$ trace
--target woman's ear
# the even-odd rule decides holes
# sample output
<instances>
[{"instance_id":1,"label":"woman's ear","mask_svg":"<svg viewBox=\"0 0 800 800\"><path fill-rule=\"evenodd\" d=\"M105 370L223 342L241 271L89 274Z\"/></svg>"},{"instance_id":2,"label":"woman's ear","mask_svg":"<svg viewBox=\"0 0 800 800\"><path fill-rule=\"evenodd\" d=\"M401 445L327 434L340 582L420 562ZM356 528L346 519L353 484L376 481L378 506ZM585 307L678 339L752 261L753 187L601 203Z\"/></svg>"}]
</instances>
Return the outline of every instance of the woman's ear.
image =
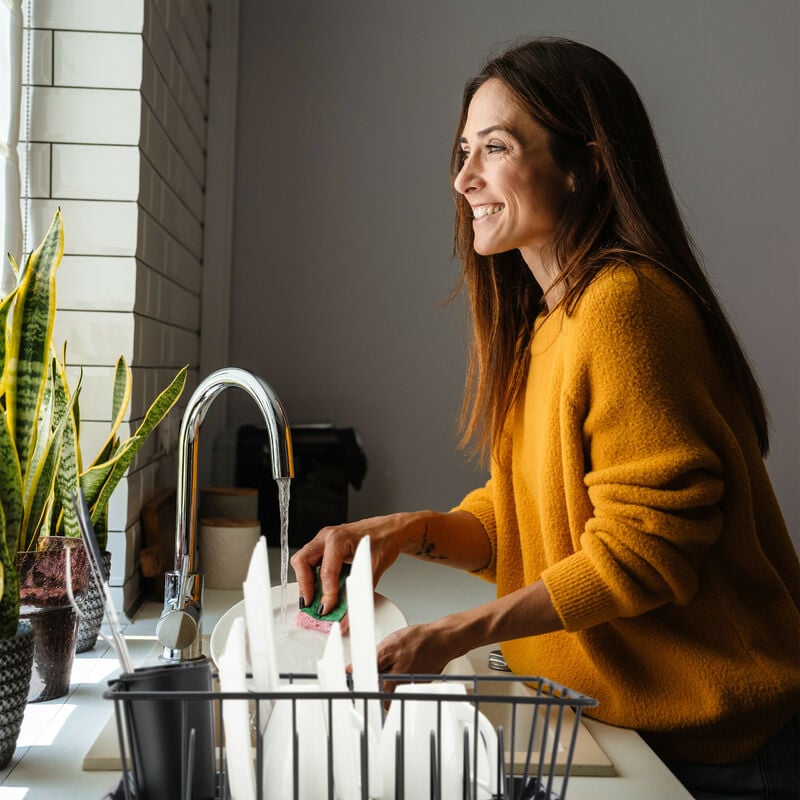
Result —
<instances>
[{"instance_id":1,"label":"woman's ear","mask_svg":"<svg viewBox=\"0 0 800 800\"><path fill-rule=\"evenodd\" d=\"M588 182L597 183L602 174L602 165L598 145L594 142L589 142L586 146L589 152L589 163L586 176L583 180L574 172L568 173L568 187L570 192L574 193L582 189L584 180Z\"/></svg>"}]
</instances>

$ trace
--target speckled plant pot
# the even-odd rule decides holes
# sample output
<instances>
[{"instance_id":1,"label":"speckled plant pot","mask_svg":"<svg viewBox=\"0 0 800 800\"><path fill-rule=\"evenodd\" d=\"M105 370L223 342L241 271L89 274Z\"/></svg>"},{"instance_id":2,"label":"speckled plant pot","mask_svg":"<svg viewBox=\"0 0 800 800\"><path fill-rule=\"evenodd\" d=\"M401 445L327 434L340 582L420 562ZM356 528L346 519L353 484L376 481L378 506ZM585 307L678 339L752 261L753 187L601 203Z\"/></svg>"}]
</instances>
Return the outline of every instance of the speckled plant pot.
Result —
<instances>
[{"instance_id":1,"label":"speckled plant pot","mask_svg":"<svg viewBox=\"0 0 800 800\"><path fill-rule=\"evenodd\" d=\"M64 537L46 537L36 551L18 553L18 566L20 589L20 619L28 620L33 628L34 645L33 664L28 699L30 703L44 701L64 696L69 690L77 631L77 615L71 604L67 590L67 553L69 551L72 593L76 603L80 603L87 589L89 576L88 557L80 539Z\"/></svg>"},{"instance_id":2,"label":"speckled plant pot","mask_svg":"<svg viewBox=\"0 0 800 800\"><path fill-rule=\"evenodd\" d=\"M32 628L29 622L20 620L16 635L8 639L0 640L0 769L6 768L14 753L26 706L32 670L34 642Z\"/></svg>"},{"instance_id":3,"label":"speckled plant pot","mask_svg":"<svg viewBox=\"0 0 800 800\"><path fill-rule=\"evenodd\" d=\"M100 629L105 615L105 594L97 585L95 581L90 579L88 588L81 608L82 616L79 622L76 646L76 653L87 652L95 647ZM110 551L103 551L102 556L106 574L110 574L111 555Z\"/></svg>"}]
</instances>

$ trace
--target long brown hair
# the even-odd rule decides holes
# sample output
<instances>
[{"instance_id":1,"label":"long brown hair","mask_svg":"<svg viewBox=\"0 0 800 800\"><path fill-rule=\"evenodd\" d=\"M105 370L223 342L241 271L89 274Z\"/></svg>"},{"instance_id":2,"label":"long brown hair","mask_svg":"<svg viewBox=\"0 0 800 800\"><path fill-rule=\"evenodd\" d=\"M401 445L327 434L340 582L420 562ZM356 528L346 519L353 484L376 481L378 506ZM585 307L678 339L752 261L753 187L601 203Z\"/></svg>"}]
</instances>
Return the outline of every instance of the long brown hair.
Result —
<instances>
[{"instance_id":1,"label":"long brown hair","mask_svg":"<svg viewBox=\"0 0 800 800\"><path fill-rule=\"evenodd\" d=\"M548 131L551 154L557 166L571 177L576 188L567 202L552 244L564 294L558 305L571 312L598 270L608 264L649 262L662 267L693 294L715 347L739 389L754 424L762 454L768 451L768 421L762 394L742 348L702 268L675 201L647 111L631 81L611 59L591 47L566 39L548 37L535 39L516 46L488 62L480 74L466 84L451 162L451 182L457 177L463 158L459 139L465 126L470 102L478 88L490 78L499 79L511 89L534 120ZM467 291L473 320L473 334L461 420L462 444L486 458L500 435L501 427L523 382L533 323L543 304L542 291L517 250L483 257L473 250L472 213L466 200L453 189L456 210L454 251L463 263L459 287Z\"/></svg>"}]
</instances>

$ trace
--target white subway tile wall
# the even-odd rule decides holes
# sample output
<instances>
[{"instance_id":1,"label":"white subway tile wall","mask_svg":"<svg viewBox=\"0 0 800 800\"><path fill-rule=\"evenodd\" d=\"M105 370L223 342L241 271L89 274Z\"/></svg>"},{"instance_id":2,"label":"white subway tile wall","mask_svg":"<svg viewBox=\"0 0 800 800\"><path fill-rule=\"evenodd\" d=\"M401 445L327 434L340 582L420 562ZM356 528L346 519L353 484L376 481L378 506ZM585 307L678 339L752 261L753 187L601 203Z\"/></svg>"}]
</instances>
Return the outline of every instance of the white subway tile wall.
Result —
<instances>
[{"instance_id":1,"label":"white subway tile wall","mask_svg":"<svg viewBox=\"0 0 800 800\"><path fill-rule=\"evenodd\" d=\"M85 458L92 459L109 432L114 364L123 353L133 371L133 394L122 438L134 432L152 401L183 365L191 366L183 406L197 382L202 277L209 17L208 2L193 0L24 0L25 37L23 103L19 152L24 182L22 204L27 226L26 249L37 245L60 206L65 226L65 255L57 277L58 307L55 342L67 341L68 374L73 387L83 366L81 397L81 444ZM160 435L150 437L113 495L109 510L109 548L112 552L112 581L120 603L129 608L142 586L138 560L141 506L160 489L174 484L176 422L170 421Z\"/></svg>"},{"instance_id":2,"label":"white subway tile wall","mask_svg":"<svg viewBox=\"0 0 800 800\"><path fill-rule=\"evenodd\" d=\"M136 203L115 201L71 200L60 198L32 199L29 204L29 241L38 244L47 232L57 207L61 208L65 232L65 253L76 255L132 256L136 253L138 216Z\"/></svg>"},{"instance_id":3,"label":"white subway tile wall","mask_svg":"<svg viewBox=\"0 0 800 800\"><path fill-rule=\"evenodd\" d=\"M139 195L140 156L138 148L129 146L62 144L53 144L52 149L52 192L54 197L76 199L136 201Z\"/></svg>"},{"instance_id":4,"label":"white subway tile wall","mask_svg":"<svg viewBox=\"0 0 800 800\"><path fill-rule=\"evenodd\" d=\"M97 309L122 312L134 312L137 289L137 264L134 256L126 257L77 256L65 255L57 275L57 295L59 308L77 311L91 311ZM82 405L82 414L86 410Z\"/></svg>"},{"instance_id":5,"label":"white subway tile wall","mask_svg":"<svg viewBox=\"0 0 800 800\"><path fill-rule=\"evenodd\" d=\"M134 361L135 315L127 313L99 311L73 311L59 308L54 330L54 340L59 348L62 341L67 341L69 362L90 366L108 366L110 373L119 356L123 355L129 364Z\"/></svg>"},{"instance_id":6,"label":"white subway tile wall","mask_svg":"<svg viewBox=\"0 0 800 800\"><path fill-rule=\"evenodd\" d=\"M62 86L139 90L141 83L142 40L139 34L119 34L63 31L56 31L53 35L53 84Z\"/></svg>"},{"instance_id":7,"label":"white subway tile wall","mask_svg":"<svg viewBox=\"0 0 800 800\"><path fill-rule=\"evenodd\" d=\"M171 279L199 297L202 283L202 260L192 253L144 209L140 207L137 256L156 271Z\"/></svg>"},{"instance_id":8,"label":"white subway tile wall","mask_svg":"<svg viewBox=\"0 0 800 800\"><path fill-rule=\"evenodd\" d=\"M135 0L36 0L32 2L26 0L24 7L25 20L35 28L46 28L60 30L68 30L141 33L143 25L146 3Z\"/></svg>"},{"instance_id":9,"label":"white subway tile wall","mask_svg":"<svg viewBox=\"0 0 800 800\"><path fill-rule=\"evenodd\" d=\"M37 86L30 92L22 92L22 112L23 126L29 116L31 141L66 142L104 144L139 145L140 97L138 92L129 90L94 89L52 86Z\"/></svg>"}]
</instances>

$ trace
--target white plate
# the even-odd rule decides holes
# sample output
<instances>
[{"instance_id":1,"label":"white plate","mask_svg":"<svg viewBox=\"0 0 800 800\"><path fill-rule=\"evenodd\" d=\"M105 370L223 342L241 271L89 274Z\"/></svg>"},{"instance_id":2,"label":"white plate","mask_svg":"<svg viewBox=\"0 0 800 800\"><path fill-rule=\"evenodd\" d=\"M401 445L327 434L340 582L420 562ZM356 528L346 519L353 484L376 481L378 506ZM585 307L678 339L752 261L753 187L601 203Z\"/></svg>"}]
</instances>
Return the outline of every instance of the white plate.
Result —
<instances>
[{"instance_id":1,"label":"white plate","mask_svg":"<svg viewBox=\"0 0 800 800\"><path fill-rule=\"evenodd\" d=\"M289 583L287 587L286 597L287 609L287 626L284 632L281 620L281 586L271 587L276 650L278 657L278 668L280 673L303 673L316 674L318 660L322 657L327 637L326 633L299 628L293 623L298 609L298 583ZM407 620L398 607L390 600L381 594L375 593L374 598L376 641L380 640L394 631L407 626ZM212 631L210 639L210 653L215 665L224 649L234 619L245 617L244 600L229 609L220 619ZM350 660L350 642L348 635L343 638L346 661ZM249 659L247 669L251 671Z\"/></svg>"}]
</instances>

